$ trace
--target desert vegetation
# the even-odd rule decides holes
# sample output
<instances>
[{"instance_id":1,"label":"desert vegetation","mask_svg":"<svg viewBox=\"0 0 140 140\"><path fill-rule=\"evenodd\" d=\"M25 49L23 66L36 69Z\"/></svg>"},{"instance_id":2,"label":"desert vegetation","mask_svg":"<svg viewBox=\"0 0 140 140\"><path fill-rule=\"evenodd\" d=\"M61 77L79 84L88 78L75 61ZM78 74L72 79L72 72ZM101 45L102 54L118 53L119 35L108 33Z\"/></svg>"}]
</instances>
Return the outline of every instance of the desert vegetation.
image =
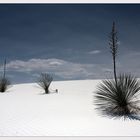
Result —
<instances>
[{"instance_id":1,"label":"desert vegetation","mask_svg":"<svg viewBox=\"0 0 140 140\"><path fill-rule=\"evenodd\" d=\"M138 119L137 115L140 113L140 108L138 104L139 102L138 97L139 99L140 84L137 78L136 78L131 75L122 74L118 76L117 85L114 79L107 80L103 80L101 84L98 86L98 90L96 93L96 105L98 106L97 109L101 111L102 115L106 115L112 117L124 117L125 120L126 118L133 119Z\"/></svg>"},{"instance_id":2,"label":"desert vegetation","mask_svg":"<svg viewBox=\"0 0 140 140\"><path fill-rule=\"evenodd\" d=\"M103 115L105 116L116 117L114 118L123 117L124 119L128 118L131 119L135 119L140 120L138 116L140 112L139 102L140 90L140 84L138 79L130 74L119 74L119 76L117 76L116 69L116 58L118 47L118 41L117 32L115 26L115 22L113 22L112 30L109 37L109 43L110 51L112 55L113 61L114 79L107 79L102 81L98 86L97 90L95 94L95 103L97 107L96 109Z\"/></svg>"},{"instance_id":3,"label":"desert vegetation","mask_svg":"<svg viewBox=\"0 0 140 140\"><path fill-rule=\"evenodd\" d=\"M10 85L10 81L9 80L6 76L6 60L5 58L4 64L3 68L4 66L3 73L3 74L0 78L0 92L4 92L8 89Z\"/></svg>"},{"instance_id":4,"label":"desert vegetation","mask_svg":"<svg viewBox=\"0 0 140 140\"><path fill-rule=\"evenodd\" d=\"M38 83L39 86L44 90L46 94L50 93L49 88L50 85L53 80L53 79L52 75L45 73L41 73L37 83Z\"/></svg>"}]
</instances>

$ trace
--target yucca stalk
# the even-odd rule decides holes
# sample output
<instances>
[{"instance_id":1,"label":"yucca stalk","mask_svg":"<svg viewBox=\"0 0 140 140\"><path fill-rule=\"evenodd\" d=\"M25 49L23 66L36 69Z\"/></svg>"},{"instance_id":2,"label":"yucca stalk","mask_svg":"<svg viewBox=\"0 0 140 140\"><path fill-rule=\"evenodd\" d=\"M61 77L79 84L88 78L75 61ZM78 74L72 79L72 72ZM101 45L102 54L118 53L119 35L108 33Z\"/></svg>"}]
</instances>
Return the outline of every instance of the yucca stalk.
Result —
<instances>
[{"instance_id":1,"label":"yucca stalk","mask_svg":"<svg viewBox=\"0 0 140 140\"><path fill-rule=\"evenodd\" d=\"M3 77L5 80L6 70L6 58L4 61L4 66Z\"/></svg>"},{"instance_id":2,"label":"yucca stalk","mask_svg":"<svg viewBox=\"0 0 140 140\"><path fill-rule=\"evenodd\" d=\"M109 37L109 44L111 51L111 52L113 59L113 64L114 74L114 78L117 85L117 79L116 64L116 58L118 46L118 40L117 33L115 25L115 21L114 23L113 21L112 30Z\"/></svg>"}]
</instances>

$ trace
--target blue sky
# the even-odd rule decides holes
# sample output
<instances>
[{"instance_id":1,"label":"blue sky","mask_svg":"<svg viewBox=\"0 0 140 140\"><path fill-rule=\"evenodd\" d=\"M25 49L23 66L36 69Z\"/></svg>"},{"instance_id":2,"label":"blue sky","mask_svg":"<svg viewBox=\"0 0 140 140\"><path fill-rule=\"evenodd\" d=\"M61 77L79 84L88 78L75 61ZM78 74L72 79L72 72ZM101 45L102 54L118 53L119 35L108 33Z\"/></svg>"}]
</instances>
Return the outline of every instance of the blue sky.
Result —
<instances>
[{"instance_id":1,"label":"blue sky","mask_svg":"<svg viewBox=\"0 0 140 140\"><path fill-rule=\"evenodd\" d=\"M101 78L112 78L112 58L109 51L108 38L110 31L111 33L112 22L115 21L117 30L118 31L119 45L117 60L117 69L118 73L123 72L128 72L140 77L139 71L140 67L140 49L139 45L140 37L140 4L75 4L6 4L0 4L0 69L2 75L2 65L5 58L7 59L7 76L14 82L30 82L35 81L41 72L52 73L54 76L54 80L96 79Z\"/></svg>"}]
</instances>

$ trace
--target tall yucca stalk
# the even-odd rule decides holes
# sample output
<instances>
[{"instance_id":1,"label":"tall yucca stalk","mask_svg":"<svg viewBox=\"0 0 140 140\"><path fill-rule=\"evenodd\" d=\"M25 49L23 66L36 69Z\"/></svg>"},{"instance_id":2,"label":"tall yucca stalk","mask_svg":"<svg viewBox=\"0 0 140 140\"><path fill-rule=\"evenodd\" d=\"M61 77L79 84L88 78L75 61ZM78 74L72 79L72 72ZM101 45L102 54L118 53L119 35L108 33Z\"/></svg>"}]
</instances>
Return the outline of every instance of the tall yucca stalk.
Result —
<instances>
[{"instance_id":1,"label":"tall yucca stalk","mask_svg":"<svg viewBox=\"0 0 140 140\"><path fill-rule=\"evenodd\" d=\"M114 23L113 21L112 30L109 37L109 47L110 45L111 52L113 59L113 64L114 74L114 78L117 85L117 79L116 64L116 58L118 47L118 40L117 33L115 25L115 21Z\"/></svg>"},{"instance_id":2,"label":"tall yucca stalk","mask_svg":"<svg viewBox=\"0 0 140 140\"><path fill-rule=\"evenodd\" d=\"M3 77L5 80L6 70L6 58L4 61L4 66Z\"/></svg>"}]
</instances>

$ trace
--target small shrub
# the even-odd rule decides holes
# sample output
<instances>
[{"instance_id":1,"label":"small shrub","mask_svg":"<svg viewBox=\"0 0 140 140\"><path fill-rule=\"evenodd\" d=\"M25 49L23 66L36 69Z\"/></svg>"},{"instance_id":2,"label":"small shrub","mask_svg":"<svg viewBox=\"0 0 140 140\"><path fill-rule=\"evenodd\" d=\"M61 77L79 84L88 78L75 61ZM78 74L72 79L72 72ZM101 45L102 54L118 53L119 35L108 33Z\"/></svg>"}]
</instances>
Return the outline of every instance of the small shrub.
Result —
<instances>
[{"instance_id":1,"label":"small shrub","mask_svg":"<svg viewBox=\"0 0 140 140\"><path fill-rule=\"evenodd\" d=\"M42 73L39 78L38 81L38 85L42 88L43 88L46 94L50 93L49 92L49 87L51 83L53 80L53 78L50 74Z\"/></svg>"},{"instance_id":2,"label":"small shrub","mask_svg":"<svg viewBox=\"0 0 140 140\"><path fill-rule=\"evenodd\" d=\"M116 84L115 80L103 80L98 87L98 89L95 95L95 103L97 107L96 109L99 110L102 115L113 117L120 117L132 119L139 119L138 115L140 112L139 102L138 98L140 89L140 84L138 80L134 77L131 75L121 74L118 78Z\"/></svg>"},{"instance_id":3,"label":"small shrub","mask_svg":"<svg viewBox=\"0 0 140 140\"><path fill-rule=\"evenodd\" d=\"M0 92L4 92L8 89L10 85L10 81L6 78L0 78Z\"/></svg>"}]
</instances>

